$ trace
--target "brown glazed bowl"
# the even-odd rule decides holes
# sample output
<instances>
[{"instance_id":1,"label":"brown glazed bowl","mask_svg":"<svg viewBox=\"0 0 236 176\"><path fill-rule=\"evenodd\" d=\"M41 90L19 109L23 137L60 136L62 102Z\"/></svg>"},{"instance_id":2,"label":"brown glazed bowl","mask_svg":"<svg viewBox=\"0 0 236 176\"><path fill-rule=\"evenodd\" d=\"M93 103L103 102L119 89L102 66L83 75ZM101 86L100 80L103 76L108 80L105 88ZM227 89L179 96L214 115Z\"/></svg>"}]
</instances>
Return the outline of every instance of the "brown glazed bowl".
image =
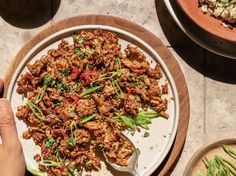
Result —
<instances>
[{"instance_id":1,"label":"brown glazed bowl","mask_svg":"<svg viewBox=\"0 0 236 176\"><path fill-rule=\"evenodd\" d=\"M235 27L232 29L225 27L222 25L222 21L211 16L208 13L204 14L202 12L200 7L199 6L198 0L175 0L177 1L177 3L186 15L201 28L208 32L216 37L220 38L224 40L230 41L236 43L236 27Z\"/></svg>"}]
</instances>

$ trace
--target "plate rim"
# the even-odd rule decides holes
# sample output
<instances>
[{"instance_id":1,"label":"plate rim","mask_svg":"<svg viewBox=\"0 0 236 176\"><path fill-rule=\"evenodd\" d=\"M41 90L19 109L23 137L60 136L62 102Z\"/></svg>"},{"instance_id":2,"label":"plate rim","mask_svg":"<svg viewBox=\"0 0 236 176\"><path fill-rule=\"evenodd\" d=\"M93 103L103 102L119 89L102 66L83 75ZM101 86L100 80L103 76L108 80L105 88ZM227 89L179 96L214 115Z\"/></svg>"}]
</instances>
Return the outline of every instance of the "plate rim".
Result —
<instances>
[{"instance_id":1,"label":"plate rim","mask_svg":"<svg viewBox=\"0 0 236 176\"><path fill-rule=\"evenodd\" d=\"M124 30L120 29L119 28L106 25L79 25L60 30L48 36L34 46L29 51L22 59L16 69L10 81L9 88L7 92L7 98L11 100L11 97L12 89L15 83L21 72L21 68L23 68L26 61L30 58L32 59L31 56L35 52L39 53L42 49L39 51L36 50L39 48L45 43L49 42L55 38L62 35L66 33L73 32L77 30L90 29L96 29L100 28L100 29L112 31L118 33L123 34L135 40L142 45L155 56L154 60L161 64L162 69L168 79L168 81L173 91L173 95L175 100L175 104L174 102L175 107L174 124L172 130L174 134L170 138L167 143L166 148L154 164L150 169L145 171L145 175L149 175L153 173L160 165L166 157L170 151L175 139L179 122L179 97L176 85L172 75L171 74L168 67L167 66L162 58L155 49L154 49L147 43L144 40L133 34ZM56 40L57 41L61 40L63 38L59 37L61 38ZM50 44L46 46L46 47L50 45ZM45 48L45 46L42 47Z\"/></svg>"}]
</instances>

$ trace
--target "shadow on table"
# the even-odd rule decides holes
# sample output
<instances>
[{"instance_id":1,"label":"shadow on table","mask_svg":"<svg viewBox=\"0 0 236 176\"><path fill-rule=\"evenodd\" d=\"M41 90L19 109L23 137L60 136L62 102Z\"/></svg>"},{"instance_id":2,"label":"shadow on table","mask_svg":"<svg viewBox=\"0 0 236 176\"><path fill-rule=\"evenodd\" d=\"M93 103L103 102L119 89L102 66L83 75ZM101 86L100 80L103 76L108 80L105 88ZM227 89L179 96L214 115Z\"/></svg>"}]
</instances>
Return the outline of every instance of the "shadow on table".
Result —
<instances>
[{"instance_id":1,"label":"shadow on table","mask_svg":"<svg viewBox=\"0 0 236 176\"><path fill-rule=\"evenodd\" d=\"M3 19L10 24L16 27L27 29L34 28L41 26L45 24L51 20L56 13L60 5L61 1L62 0L9 0L1 0L0 7L0 14Z\"/></svg>"},{"instance_id":2,"label":"shadow on table","mask_svg":"<svg viewBox=\"0 0 236 176\"><path fill-rule=\"evenodd\" d=\"M194 69L204 75L212 79L223 82L227 83L236 84L236 60L222 57L212 53L198 46L185 35L172 18L170 14L165 5L163 0L155 0L156 11L160 24L165 35L170 44L179 56L188 64ZM202 53L202 58L197 59L190 54L185 54L187 53L182 51L187 50L190 48L194 48L198 49L198 51ZM174 8L178 8L177 6Z\"/></svg>"}]
</instances>

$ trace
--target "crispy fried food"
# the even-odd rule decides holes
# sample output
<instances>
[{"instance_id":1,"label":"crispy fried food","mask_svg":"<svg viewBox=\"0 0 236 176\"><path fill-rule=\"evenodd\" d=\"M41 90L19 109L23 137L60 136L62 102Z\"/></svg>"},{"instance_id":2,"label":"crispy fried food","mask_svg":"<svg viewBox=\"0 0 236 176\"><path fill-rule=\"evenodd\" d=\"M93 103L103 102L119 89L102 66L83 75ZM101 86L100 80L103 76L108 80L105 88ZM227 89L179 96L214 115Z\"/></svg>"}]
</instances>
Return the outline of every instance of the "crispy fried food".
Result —
<instances>
[{"instance_id":1,"label":"crispy fried food","mask_svg":"<svg viewBox=\"0 0 236 176\"><path fill-rule=\"evenodd\" d=\"M158 115L168 118L168 114L166 113L168 102L162 98L162 94L168 94L168 85L160 86L159 81L163 76L159 63L155 68L151 68L145 56L139 48L130 45L122 52L117 35L111 32L99 30L87 30L73 34L73 43L71 44L65 40L62 40L57 49L50 49L48 53L35 62L28 64L29 71L21 76L17 82L18 84L17 93L27 96L27 104L19 106L16 116L28 125L28 129L23 134L23 138L28 139L32 139L41 149L41 153L34 156L34 158L39 164L39 170L47 172L48 176L69 175L77 175L83 170L100 170L101 166L100 160L96 154L98 149L104 151L106 155L122 166L127 166L127 162L134 150L130 142L125 139L121 136L122 131L128 129L134 131L136 125L145 128L147 124L142 124L151 120L146 119ZM145 117L141 117L146 112L147 107L156 110ZM139 113L143 107L143 113Z\"/></svg>"}]
</instances>

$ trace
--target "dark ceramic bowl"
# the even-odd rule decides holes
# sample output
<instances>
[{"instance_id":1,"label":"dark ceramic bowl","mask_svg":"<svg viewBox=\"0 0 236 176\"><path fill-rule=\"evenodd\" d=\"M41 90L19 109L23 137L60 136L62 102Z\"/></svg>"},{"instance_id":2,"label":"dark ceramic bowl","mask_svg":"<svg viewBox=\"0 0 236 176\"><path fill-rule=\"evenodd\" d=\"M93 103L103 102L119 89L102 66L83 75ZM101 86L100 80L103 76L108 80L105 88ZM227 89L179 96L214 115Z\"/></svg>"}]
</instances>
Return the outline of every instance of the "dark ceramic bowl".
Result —
<instances>
[{"instance_id":1,"label":"dark ceramic bowl","mask_svg":"<svg viewBox=\"0 0 236 176\"><path fill-rule=\"evenodd\" d=\"M186 15L201 28L208 32L216 37L229 41L236 43L236 27L235 27L231 29L222 25L222 21L211 16L208 13L204 14L202 12L200 7L199 6L198 0L175 0L178 2L177 3Z\"/></svg>"}]
</instances>

